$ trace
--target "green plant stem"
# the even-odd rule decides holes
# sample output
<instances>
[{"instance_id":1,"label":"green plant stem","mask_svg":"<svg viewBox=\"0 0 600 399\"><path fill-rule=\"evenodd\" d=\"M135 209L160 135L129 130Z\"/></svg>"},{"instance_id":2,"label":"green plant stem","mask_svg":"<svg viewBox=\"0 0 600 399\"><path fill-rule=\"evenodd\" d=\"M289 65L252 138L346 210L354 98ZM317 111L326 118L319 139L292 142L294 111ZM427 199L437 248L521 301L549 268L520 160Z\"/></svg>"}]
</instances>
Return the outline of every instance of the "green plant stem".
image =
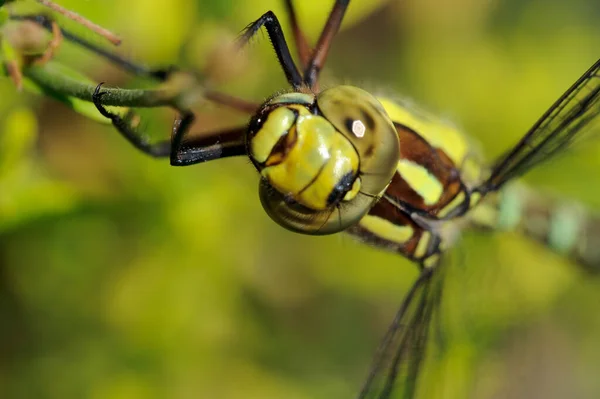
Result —
<instances>
[{"instance_id":1,"label":"green plant stem","mask_svg":"<svg viewBox=\"0 0 600 399\"><path fill-rule=\"evenodd\" d=\"M30 79L48 94L58 94L78 98L85 101L92 101L92 96L96 86L92 84L88 84L72 78L63 74L57 69L52 67L52 62L42 66L34 66L23 68L23 75ZM152 107L169 106L177 108L177 94L172 91L168 91L163 89L147 89L149 90L131 89L103 88L102 91L106 93L101 99L102 105L133 107ZM3 75L7 76L7 72L5 68L0 68Z\"/></svg>"}]
</instances>

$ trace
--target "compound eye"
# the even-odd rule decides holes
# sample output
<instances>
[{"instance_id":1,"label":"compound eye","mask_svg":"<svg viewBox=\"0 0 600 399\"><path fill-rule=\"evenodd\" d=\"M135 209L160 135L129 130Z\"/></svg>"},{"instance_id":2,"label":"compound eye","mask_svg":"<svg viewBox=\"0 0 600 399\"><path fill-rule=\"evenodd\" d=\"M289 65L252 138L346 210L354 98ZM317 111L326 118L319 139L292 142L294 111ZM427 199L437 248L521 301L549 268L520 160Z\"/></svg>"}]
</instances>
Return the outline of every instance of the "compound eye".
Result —
<instances>
[{"instance_id":1,"label":"compound eye","mask_svg":"<svg viewBox=\"0 0 600 399\"><path fill-rule=\"evenodd\" d=\"M400 145L395 127L379 101L368 92L353 86L338 86L324 91L318 95L317 102L318 108L327 120L352 143L360 157L360 171L359 176L363 177L361 191L377 196L386 188L395 173L400 154Z\"/></svg>"},{"instance_id":2,"label":"compound eye","mask_svg":"<svg viewBox=\"0 0 600 399\"><path fill-rule=\"evenodd\" d=\"M263 178L259 184L259 194L262 205L266 212L273 220L286 229L304 234L317 235L325 235L340 232L357 223L373 204L373 198L359 194L349 203L343 203L325 210L319 211L303 206L291 198L287 198L269 184L267 180Z\"/></svg>"}]
</instances>

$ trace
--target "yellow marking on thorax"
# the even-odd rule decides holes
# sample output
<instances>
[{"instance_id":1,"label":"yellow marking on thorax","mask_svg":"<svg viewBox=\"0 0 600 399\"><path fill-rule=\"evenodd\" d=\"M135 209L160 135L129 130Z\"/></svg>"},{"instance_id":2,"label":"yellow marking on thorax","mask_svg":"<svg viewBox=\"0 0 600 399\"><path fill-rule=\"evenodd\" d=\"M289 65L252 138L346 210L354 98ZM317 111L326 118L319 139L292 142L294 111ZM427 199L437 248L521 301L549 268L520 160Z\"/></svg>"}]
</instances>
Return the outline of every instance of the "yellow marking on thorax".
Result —
<instances>
[{"instance_id":1,"label":"yellow marking on thorax","mask_svg":"<svg viewBox=\"0 0 600 399\"><path fill-rule=\"evenodd\" d=\"M440 259L440 255L439 254L435 254L427 258L423 261L423 266L426 268L430 268L436 266Z\"/></svg>"},{"instance_id":2,"label":"yellow marking on thorax","mask_svg":"<svg viewBox=\"0 0 600 399\"><path fill-rule=\"evenodd\" d=\"M452 201L451 201L438 212L437 215L439 218L443 218L459 206L465 201L466 196L465 192L461 190L454 198Z\"/></svg>"},{"instance_id":3,"label":"yellow marking on thorax","mask_svg":"<svg viewBox=\"0 0 600 399\"><path fill-rule=\"evenodd\" d=\"M428 248L428 246L432 236L430 232L428 231L423 231L423 232L415 250L414 255L417 259L421 258L425 255Z\"/></svg>"},{"instance_id":4,"label":"yellow marking on thorax","mask_svg":"<svg viewBox=\"0 0 600 399\"><path fill-rule=\"evenodd\" d=\"M360 221L360 226L383 239L399 244L403 244L412 238L414 231L410 225L399 226L385 219L371 215L365 215Z\"/></svg>"},{"instance_id":5,"label":"yellow marking on thorax","mask_svg":"<svg viewBox=\"0 0 600 399\"><path fill-rule=\"evenodd\" d=\"M425 204L429 206L437 203L443 193L443 185L435 176L431 175L427 169L420 165L406 159L402 159L398 161L397 171L406 182L410 185L413 190L421 196Z\"/></svg>"},{"instance_id":6,"label":"yellow marking on thorax","mask_svg":"<svg viewBox=\"0 0 600 399\"><path fill-rule=\"evenodd\" d=\"M468 151L469 146L464 137L457 129L433 119L431 120L421 119L408 109L401 106L386 98L378 98L389 116L393 122L403 125L413 130L429 143L432 147L442 149L456 165L461 165Z\"/></svg>"},{"instance_id":7,"label":"yellow marking on thorax","mask_svg":"<svg viewBox=\"0 0 600 399\"><path fill-rule=\"evenodd\" d=\"M481 193L477 192L473 192L470 197L470 207L473 207L478 204L482 197Z\"/></svg>"},{"instance_id":8,"label":"yellow marking on thorax","mask_svg":"<svg viewBox=\"0 0 600 399\"><path fill-rule=\"evenodd\" d=\"M476 158L473 154L468 154L460 167L460 172L462 181L466 183L464 184L470 185L474 183L480 183L487 171L487 169L481 164L480 160Z\"/></svg>"}]
</instances>

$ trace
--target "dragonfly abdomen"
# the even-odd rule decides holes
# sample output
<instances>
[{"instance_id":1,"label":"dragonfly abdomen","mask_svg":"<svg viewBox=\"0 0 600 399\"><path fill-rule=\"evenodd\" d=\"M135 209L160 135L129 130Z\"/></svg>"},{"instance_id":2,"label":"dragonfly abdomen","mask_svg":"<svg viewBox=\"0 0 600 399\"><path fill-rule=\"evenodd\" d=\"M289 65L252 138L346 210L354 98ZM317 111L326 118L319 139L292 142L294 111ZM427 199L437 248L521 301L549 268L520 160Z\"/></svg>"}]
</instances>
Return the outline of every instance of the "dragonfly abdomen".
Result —
<instances>
[{"instance_id":1,"label":"dragonfly abdomen","mask_svg":"<svg viewBox=\"0 0 600 399\"><path fill-rule=\"evenodd\" d=\"M485 200L473 214L473 220L476 225L500 230L520 232L529 237L543 244L551 250L572 260L591 270L599 270L600 263L600 216L576 201L565 201L549 196L517 183L508 185L499 193Z\"/></svg>"}]
</instances>

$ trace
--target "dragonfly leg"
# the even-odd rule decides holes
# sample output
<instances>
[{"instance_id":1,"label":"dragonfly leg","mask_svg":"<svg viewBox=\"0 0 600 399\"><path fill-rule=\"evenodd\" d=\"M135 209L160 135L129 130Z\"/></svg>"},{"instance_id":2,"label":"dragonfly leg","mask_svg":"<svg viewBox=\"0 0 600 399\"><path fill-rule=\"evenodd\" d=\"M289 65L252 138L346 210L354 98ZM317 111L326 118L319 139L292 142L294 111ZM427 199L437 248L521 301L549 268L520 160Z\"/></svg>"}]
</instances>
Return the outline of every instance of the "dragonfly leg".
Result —
<instances>
[{"instance_id":1,"label":"dragonfly leg","mask_svg":"<svg viewBox=\"0 0 600 399\"><path fill-rule=\"evenodd\" d=\"M342 21L350 0L336 0L332 10L329 15L328 19L323 29L314 51L304 72L304 83L313 89L317 83L319 74L325 63L333 38L338 31Z\"/></svg>"},{"instance_id":2,"label":"dragonfly leg","mask_svg":"<svg viewBox=\"0 0 600 399\"><path fill-rule=\"evenodd\" d=\"M147 67L142 64L135 63L115 53L113 53L70 32L60 27L48 16L41 14L13 15L9 19L16 21L30 21L53 33L53 40L50 47L42 57L44 61L50 58L61 40L63 38L81 46L97 54L118 67L137 76L145 77L163 82L169 79L172 75L181 71L177 66L171 65L163 68L153 69ZM259 108L259 104L251 102L226 94L212 90L206 90L205 97L210 101L242 112L252 114Z\"/></svg>"},{"instance_id":3,"label":"dragonfly leg","mask_svg":"<svg viewBox=\"0 0 600 399\"><path fill-rule=\"evenodd\" d=\"M284 1L290 24L292 28L293 35L301 65L300 66L304 69L308 65L312 52L312 51L302 30L300 27L296 12L292 0L286 0Z\"/></svg>"},{"instance_id":4,"label":"dragonfly leg","mask_svg":"<svg viewBox=\"0 0 600 399\"><path fill-rule=\"evenodd\" d=\"M246 154L246 144L245 140L246 126L212 132L190 140L184 141L185 136L195 119L194 114L190 111L183 111L181 116L177 118L173 126L172 140L164 140L152 143L146 136L137 131L139 121L131 110L123 117L106 109L101 102L101 98L104 93L100 91L102 86L100 83L93 94L93 101L96 107L102 115L111 120L113 125L121 135L137 149L153 157L169 157L173 166L185 166L221 158Z\"/></svg>"},{"instance_id":5,"label":"dragonfly leg","mask_svg":"<svg viewBox=\"0 0 600 399\"><path fill-rule=\"evenodd\" d=\"M247 127L243 126L230 129L216 131L206 134L184 141L184 137L191 126L195 118L193 113L186 111L174 121L170 159L171 157L171 165L178 166L185 166L233 156L246 155L246 135Z\"/></svg>"},{"instance_id":6,"label":"dragonfly leg","mask_svg":"<svg viewBox=\"0 0 600 399\"><path fill-rule=\"evenodd\" d=\"M112 124L119 132L124 137L136 148L150 156L155 157L165 157L170 155L171 146L168 140L161 141L156 143L151 143L147 137L137 132L137 127L140 121L132 111L128 111L124 117L112 112L108 111L101 102L101 98L106 93L101 91L102 84L99 84L94 91L92 98L94 104L100 113L105 117L111 120Z\"/></svg>"},{"instance_id":7,"label":"dragonfly leg","mask_svg":"<svg viewBox=\"0 0 600 399\"><path fill-rule=\"evenodd\" d=\"M242 47L247 44L252 37L264 26L266 29L273 46L279 62L286 76L287 80L294 89L300 89L303 85L302 77L291 56L290 51L285 38L280 24L276 16L272 11L268 11L255 21L247 26L238 40L239 47Z\"/></svg>"}]
</instances>

